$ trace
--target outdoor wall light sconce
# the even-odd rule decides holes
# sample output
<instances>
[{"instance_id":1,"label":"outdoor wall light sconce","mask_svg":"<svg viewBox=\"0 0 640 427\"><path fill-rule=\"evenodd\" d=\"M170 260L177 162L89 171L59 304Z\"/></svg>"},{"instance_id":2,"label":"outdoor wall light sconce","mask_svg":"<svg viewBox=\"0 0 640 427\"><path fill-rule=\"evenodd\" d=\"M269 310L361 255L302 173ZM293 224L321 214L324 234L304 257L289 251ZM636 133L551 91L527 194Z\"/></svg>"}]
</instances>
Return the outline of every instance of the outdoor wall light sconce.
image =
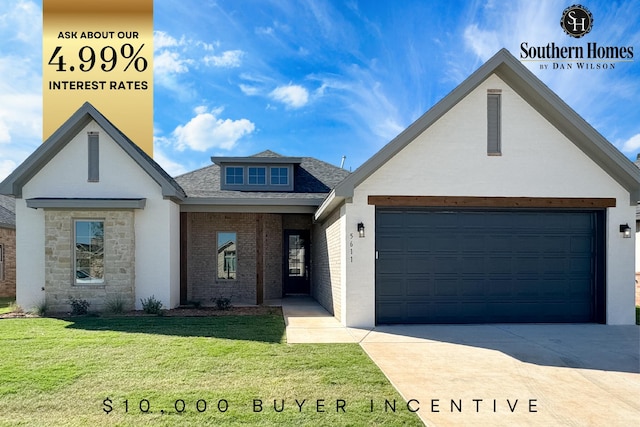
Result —
<instances>
[{"instance_id":1,"label":"outdoor wall light sconce","mask_svg":"<svg viewBox=\"0 0 640 427\"><path fill-rule=\"evenodd\" d=\"M620 233L624 234L623 235L623 238L631 238L631 229L628 223L626 224L620 224Z\"/></svg>"},{"instance_id":2,"label":"outdoor wall light sconce","mask_svg":"<svg viewBox=\"0 0 640 427\"><path fill-rule=\"evenodd\" d=\"M361 222L357 224L357 228L358 234L360 238L364 238L365 236L365 227L363 223Z\"/></svg>"}]
</instances>

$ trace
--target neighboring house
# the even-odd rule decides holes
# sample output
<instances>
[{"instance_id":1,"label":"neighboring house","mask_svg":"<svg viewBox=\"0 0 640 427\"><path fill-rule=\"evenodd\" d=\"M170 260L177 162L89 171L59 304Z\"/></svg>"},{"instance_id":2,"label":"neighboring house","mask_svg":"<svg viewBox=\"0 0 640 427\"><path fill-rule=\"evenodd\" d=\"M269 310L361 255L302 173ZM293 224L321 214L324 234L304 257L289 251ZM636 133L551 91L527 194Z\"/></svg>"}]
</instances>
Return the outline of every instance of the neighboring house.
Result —
<instances>
[{"instance_id":1,"label":"neighboring house","mask_svg":"<svg viewBox=\"0 0 640 427\"><path fill-rule=\"evenodd\" d=\"M218 298L231 298L232 303L258 304L293 294L310 294L346 326L369 327L383 323L586 322L633 324L634 243L621 232L624 225L633 223L640 190L640 171L509 53L502 49L453 91L353 173L308 157L286 157L267 151L248 157L212 157L212 165L172 179L93 107L87 103L0 185L0 193L17 197L18 304L28 307L45 298L55 309L68 309L67 296L89 299L98 310L110 296L121 295L138 308L140 299L154 295L170 308L191 302L213 305Z\"/></svg>"},{"instance_id":2,"label":"neighboring house","mask_svg":"<svg viewBox=\"0 0 640 427\"><path fill-rule=\"evenodd\" d=\"M16 243L15 220L15 199L12 197L0 195L0 297L15 297L16 293L16 266L15 247Z\"/></svg>"},{"instance_id":3,"label":"neighboring house","mask_svg":"<svg viewBox=\"0 0 640 427\"><path fill-rule=\"evenodd\" d=\"M635 302L637 306L640 306L640 204L636 205L635 238L635 269L636 273L635 288ZM640 168L640 154L638 154L635 163L636 166Z\"/></svg>"}]
</instances>

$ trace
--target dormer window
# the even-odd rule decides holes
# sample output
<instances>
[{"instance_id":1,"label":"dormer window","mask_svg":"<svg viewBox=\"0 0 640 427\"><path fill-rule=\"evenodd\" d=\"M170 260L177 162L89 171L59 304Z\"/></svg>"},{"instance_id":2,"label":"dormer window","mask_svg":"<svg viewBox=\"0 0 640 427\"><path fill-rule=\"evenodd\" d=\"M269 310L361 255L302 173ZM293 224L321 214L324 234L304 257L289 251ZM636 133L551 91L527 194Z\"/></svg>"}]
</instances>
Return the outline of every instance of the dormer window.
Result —
<instances>
[{"instance_id":1,"label":"dormer window","mask_svg":"<svg viewBox=\"0 0 640 427\"><path fill-rule=\"evenodd\" d=\"M270 170L271 181L271 185L285 185L283 186L289 185L289 181L288 176L289 169L285 167L271 167Z\"/></svg>"},{"instance_id":2,"label":"dormer window","mask_svg":"<svg viewBox=\"0 0 640 427\"><path fill-rule=\"evenodd\" d=\"M225 181L227 185L244 185L244 168L240 167L226 167L226 176Z\"/></svg>"},{"instance_id":3,"label":"dormer window","mask_svg":"<svg viewBox=\"0 0 640 427\"><path fill-rule=\"evenodd\" d=\"M266 167L248 167L248 185L266 185Z\"/></svg>"},{"instance_id":4,"label":"dormer window","mask_svg":"<svg viewBox=\"0 0 640 427\"><path fill-rule=\"evenodd\" d=\"M212 161L220 167L220 190L256 192L294 192L296 170L302 162L302 158L271 155L269 156L231 157L212 157Z\"/></svg>"}]
</instances>

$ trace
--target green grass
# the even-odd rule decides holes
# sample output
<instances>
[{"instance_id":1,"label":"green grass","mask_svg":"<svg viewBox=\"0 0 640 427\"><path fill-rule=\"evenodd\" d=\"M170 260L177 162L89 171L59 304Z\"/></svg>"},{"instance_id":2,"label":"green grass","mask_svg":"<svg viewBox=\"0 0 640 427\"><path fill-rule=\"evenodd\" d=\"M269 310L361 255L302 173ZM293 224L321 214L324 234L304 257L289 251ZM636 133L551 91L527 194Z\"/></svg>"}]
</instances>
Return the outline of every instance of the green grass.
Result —
<instances>
[{"instance_id":1,"label":"green grass","mask_svg":"<svg viewBox=\"0 0 640 427\"><path fill-rule=\"evenodd\" d=\"M13 308L13 303L15 303L15 297L0 297L0 314L3 314L11 312Z\"/></svg>"},{"instance_id":2,"label":"green grass","mask_svg":"<svg viewBox=\"0 0 640 427\"><path fill-rule=\"evenodd\" d=\"M400 396L357 344L287 345L284 341L284 324L281 314L259 316L181 317L42 318L0 319L0 426L59 426L112 425L124 426L215 425L301 425L316 426L353 425L422 425L417 416L401 408L396 413L382 411L384 400L403 402ZM262 412L254 412L254 398L262 401ZM274 399L279 410L284 399L284 411L274 411ZM336 411L336 404L343 405L346 412ZM317 401L322 399L325 407L317 408ZM372 398L375 402L375 411L369 410ZM299 410L296 401L306 401Z\"/></svg>"}]
</instances>

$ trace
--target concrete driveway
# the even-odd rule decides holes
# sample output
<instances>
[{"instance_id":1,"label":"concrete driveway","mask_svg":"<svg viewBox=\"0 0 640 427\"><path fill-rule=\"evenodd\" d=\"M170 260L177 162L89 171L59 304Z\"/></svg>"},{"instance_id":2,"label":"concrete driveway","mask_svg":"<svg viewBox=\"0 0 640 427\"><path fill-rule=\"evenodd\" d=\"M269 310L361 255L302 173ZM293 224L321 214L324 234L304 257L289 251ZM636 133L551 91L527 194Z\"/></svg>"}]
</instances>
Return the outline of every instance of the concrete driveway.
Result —
<instances>
[{"instance_id":1,"label":"concrete driveway","mask_svg":"<svg viewBox=\"0 0 640 427\"><path fill-rule=\"evenodd\" d=\"M640 326L589 325L399 325L376 327L359 342L363 348L428 426L625 426L640 425ZM385 402L382 396L376 410L384 410ZM395 410L408 410L403 404Z\"/></svg>"}]
</instances>

